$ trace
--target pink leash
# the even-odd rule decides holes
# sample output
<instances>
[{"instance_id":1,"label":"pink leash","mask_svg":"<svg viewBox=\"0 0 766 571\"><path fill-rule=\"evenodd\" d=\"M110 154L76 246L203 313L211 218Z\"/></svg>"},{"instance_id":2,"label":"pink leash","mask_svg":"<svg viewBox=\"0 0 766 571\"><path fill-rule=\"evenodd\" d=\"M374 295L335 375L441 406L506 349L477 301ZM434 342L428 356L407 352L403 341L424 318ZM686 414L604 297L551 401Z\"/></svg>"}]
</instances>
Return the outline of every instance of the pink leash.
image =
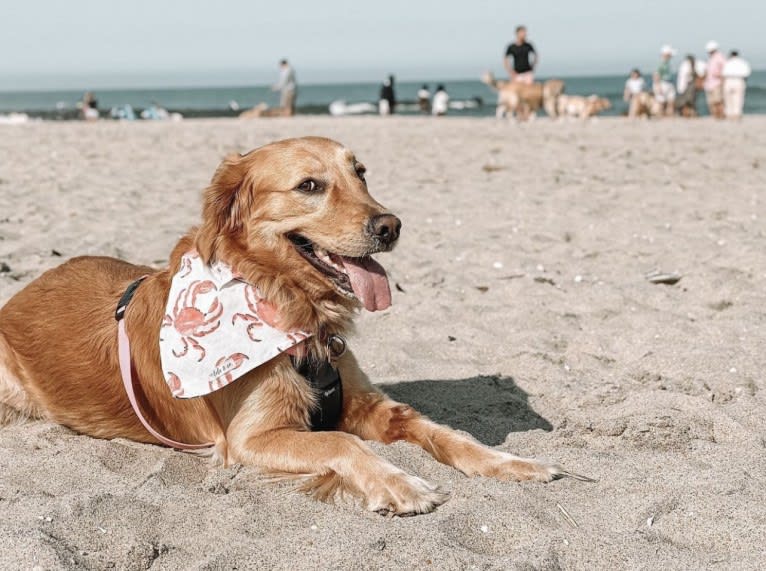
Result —
<instances>
[{"instance_id":1,"label":"pink leash","mask_svg":"<svg viewBox=\"0 0 766 571\"><path fill-rule=\"evenodd\" d=\"M126 330L124 318L125 311L136 290L140 284L147 276L142 276L128 287L119 301L115 316L118 322L118 350L121 375L124 387L131 405L137 417L149 433L166 446L181 450L197 450L211 447L214 443L200 444L187 444L175 441L166 437L155 430L146 419L140 409L136 397L133 379L129 338Z\"/></svg>"}]
</instances>

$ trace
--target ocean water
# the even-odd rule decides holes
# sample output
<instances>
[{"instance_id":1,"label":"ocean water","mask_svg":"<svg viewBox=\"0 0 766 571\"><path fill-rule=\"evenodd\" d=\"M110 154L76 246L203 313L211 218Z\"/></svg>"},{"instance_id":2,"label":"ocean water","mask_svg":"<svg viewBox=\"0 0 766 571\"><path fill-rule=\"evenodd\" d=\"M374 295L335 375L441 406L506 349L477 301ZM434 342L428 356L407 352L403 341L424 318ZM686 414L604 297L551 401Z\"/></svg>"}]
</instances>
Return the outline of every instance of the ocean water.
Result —
<instances>
[{"instance_id":1,"label":"ocean water","mask_svg":"<svg viewBox=\"0 0 766 571\"><path fill-rule=\"evenodd\" d=\"M262 102L272 106L278 105L278 94L263 86L240 86L234 87L131 89L106 89L95 92L103 116L114 106L129 104L139 111L155 102L171 111L177 111L186 116L234 116L243 110ZM54 119L71 119L77 116L76 103L83 96L81 91L16 91L0 93L0 113L25 112L32 116ZM341 100L347 103L376 103L381 85L372 83L323 84L299 86L297 104L298 114L327 114L330 103ZM496 94L478 80L446 80L439 82L444 84L453 103L462 108L451 109L450 114L457 116L494 116ZM586 95L595 94L609 99L613 106L604 115L618 115L626 113L628 106L621 100L625 76L597 76L593 77L564 77L566 93ZM757 71L749 79L744 113L766 114L766 71ZM396 111L403 114L417 114L416 94L423 82L403 82L396 85L397 99L403 103ZM698 101L698 108L703 115L707 112L702 95ZM438 82L429 82L432 91ZM239 110L232 110L232 103Z\"/></svg>"}]
</instances>

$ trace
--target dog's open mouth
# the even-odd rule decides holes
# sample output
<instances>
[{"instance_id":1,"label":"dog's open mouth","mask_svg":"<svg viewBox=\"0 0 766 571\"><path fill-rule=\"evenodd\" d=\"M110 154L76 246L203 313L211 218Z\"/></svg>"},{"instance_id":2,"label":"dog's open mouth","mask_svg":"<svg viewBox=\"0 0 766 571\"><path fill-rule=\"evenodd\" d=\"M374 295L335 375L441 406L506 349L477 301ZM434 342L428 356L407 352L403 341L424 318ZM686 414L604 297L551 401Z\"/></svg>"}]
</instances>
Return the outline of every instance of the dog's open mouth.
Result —
<instances>
[{"instance_id":1,"label":"dog's open mouth","mask_svg":"<svg viewBox=\"0 0 766 571\"><path fill-rule=\"evenodd\" d=\"M358 257L348 257L330 252L314 244L308 239L300 235L292 234L289 238L299 253L315 268L328 278L340 293L348 297L357 297L368 311L378 311L388 308L391 303L391 294L387 276L383 267L370 256Z\"/></svg>"}]
</instances>

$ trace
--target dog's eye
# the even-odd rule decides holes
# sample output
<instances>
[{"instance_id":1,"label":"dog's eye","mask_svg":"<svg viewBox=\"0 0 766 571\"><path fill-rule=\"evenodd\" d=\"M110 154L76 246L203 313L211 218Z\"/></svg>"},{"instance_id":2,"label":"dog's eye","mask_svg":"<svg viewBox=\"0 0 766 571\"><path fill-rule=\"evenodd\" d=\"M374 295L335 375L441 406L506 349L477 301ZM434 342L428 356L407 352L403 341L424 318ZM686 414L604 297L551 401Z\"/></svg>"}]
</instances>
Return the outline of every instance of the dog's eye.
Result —
<instances>
[{"instance_id":1,"label":"dog's eye","mask_svg":"<svg viewBox=\"0 0 766 571\"><path fill-rule=\"evenodd\" d=\"M316 192L322 189L318 182L312 179L307 179L300 184L296 189L307 193Z\"/></svg>"},{"instance_id":2,"label":"dog's eye","mask_svg":"<svg viewBox=\"0 0 766 571\"><path fill-rule=\"evenodd\" d=\"M363 181L366 181L365 177L366 169L363 165L359 164L354 167L359 178Z\"/></svg>"}]
</instances>

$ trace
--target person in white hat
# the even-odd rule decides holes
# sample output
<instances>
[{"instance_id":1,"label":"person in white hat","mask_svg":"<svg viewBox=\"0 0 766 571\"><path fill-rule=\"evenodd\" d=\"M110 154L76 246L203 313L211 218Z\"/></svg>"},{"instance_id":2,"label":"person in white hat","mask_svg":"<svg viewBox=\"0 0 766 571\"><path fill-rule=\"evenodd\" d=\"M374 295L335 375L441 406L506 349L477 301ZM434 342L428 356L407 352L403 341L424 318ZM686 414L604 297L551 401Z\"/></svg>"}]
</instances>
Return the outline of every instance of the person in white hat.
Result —
<instances>
[{"instance_id":1,"label":"person in white hat","mask_svg":"<svg viewBox=\"0 0 766 571\"><path fill-rule=\"evenodd\" d=\"M669 45L663 45L660 51L661 57L661 61L656 71L653 75L653 84L652 88L656 101L662 105L663 114L668 115L673 115L674 111L674 104L676 96L676 91L672 81L672 71L670 63L672 57L676 54L676 50Z\"/></svg>"},{"instance_id":2,"label":"person in white hat","mask_svg":"<svg viewBox=\"0 0 766 571\"><path fill-rule=\"evenodd\" d=\"M726 62L724 55L720 52L718 43L711 40L706 44L705 48L708 55L706 76L705 77L704 86L708 108L711 115L718 119L724 119L723 90L723 68Z\"/></svg>"},{"instance_id":3,"label":"person in white hat","mask_svg":"<svg viewBox=\"0 0 766 571\"><path fill-rule=\"evenodd\" d=\"M748 62L740 56L738 50L732 50L722 70L723 80L724 112L727 119L740 119L742 115L744 106L746 86L746 79L751 75L751 68Z\"/></svg>"}]
</instances>

